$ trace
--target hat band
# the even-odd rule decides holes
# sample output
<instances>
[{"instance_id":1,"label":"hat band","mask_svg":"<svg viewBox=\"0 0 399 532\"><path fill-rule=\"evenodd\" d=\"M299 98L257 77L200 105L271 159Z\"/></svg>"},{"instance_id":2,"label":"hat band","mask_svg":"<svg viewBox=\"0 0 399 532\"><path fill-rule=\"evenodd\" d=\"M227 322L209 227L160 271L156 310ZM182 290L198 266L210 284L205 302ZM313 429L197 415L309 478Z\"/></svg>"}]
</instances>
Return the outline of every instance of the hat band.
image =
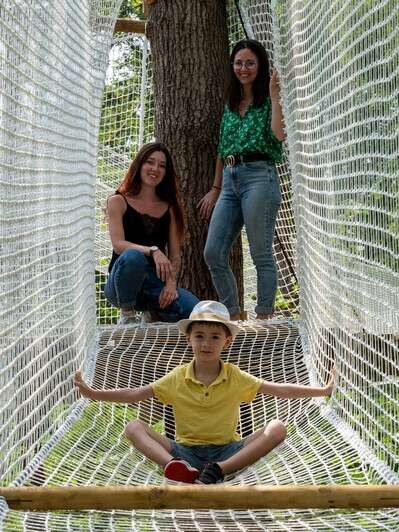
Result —
<instances>
[{"instance_id":1,"label":"hat band","mask_svg":"<svg viewBox=\"0 0 399 532\"><path fill-rule=\"evenodd\" d=\"M190 321L196 320L194 321L216 321L226 325L230 325L230 321L223 317L217 314L207 312L203 312L201 313L191 314L189 320L190 318Z\"/></svg>"}]
</instances>

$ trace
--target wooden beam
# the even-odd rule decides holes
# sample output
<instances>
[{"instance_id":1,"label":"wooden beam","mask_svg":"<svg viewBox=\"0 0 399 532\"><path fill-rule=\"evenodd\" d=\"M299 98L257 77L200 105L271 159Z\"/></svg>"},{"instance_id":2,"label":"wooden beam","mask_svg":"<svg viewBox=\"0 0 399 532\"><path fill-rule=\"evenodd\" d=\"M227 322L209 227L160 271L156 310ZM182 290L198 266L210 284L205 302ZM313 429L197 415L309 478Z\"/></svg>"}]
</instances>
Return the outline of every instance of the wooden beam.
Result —
<instances>
[{"instance_id":1,"label":"wooden beam","mask_svg":"<svg viewBox=\"0 0 399 532\"><path fill-rule=\"evenodd\" d=\"M287 509L310 508L344 508L349 509L395 507L399 507L399 485L310 485L232 486L224 484L208 486L193 485L183 486L91 486L69 487L22 487L0 488L0 496L4 497L9 507L16 510L35 511L106 509L121 509L125 510L140 509Z\"/></svg>"},{"instance_id":2,"label":"wooden beam","mask_svg":"<svg viewBox=\"0 0 399 532\"><path fill-rule=\"evenodd\" d=\"M145 34L145 21L141 20L135 20L127 18L123 19L121 18L116 20L116 23L114 28L114 32L134 33Z\"/></svg>"}]
</instances>

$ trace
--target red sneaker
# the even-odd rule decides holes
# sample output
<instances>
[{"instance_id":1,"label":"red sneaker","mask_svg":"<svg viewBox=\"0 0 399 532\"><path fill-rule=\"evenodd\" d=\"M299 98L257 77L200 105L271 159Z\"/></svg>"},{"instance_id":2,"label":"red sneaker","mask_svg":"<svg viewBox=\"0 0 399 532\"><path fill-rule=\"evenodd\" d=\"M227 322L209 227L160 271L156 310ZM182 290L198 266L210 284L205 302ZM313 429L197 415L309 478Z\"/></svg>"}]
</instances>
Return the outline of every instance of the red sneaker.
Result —
<instances>
[{"instance_id":1,"label":"red sneaker","mask_svg":"<svg viewBox=\"0 0 399 532\"><path fill-rule=\"evenodd\" d=\"M173 459L167 463L164 469L164 473L165 477L171 480L188 483L194 483L199 475L199 471L184 460L180 459Z\"/></svg>"}]
</instances>

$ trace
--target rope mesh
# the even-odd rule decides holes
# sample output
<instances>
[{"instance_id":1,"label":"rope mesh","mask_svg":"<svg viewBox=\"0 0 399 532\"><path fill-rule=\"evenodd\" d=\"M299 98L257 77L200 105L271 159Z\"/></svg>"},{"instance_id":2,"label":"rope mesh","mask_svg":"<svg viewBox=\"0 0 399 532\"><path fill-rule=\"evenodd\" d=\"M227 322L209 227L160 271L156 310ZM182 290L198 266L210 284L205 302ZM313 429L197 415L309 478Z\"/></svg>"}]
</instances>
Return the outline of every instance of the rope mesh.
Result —
<instances>
[{"instance_id":1,"label":"rope mesh","mask_svg":"<svg viewBox=\"0 0 399 532\"><path fill-rule=\"evenodd\" d=\"M399 87L397 83L399 56L398 7L395 2L381 2L370 5L366 2L334 2L326 8L315 2L294 3L286 10L280 3L275 12L277 53L282 74L290 160L293 171L293 186L297 200L296 219L302 230L298 239L298 268L301 278L303 333L306 338L311 373L317 374L323 366L325 353L333 353L348 393L334 396L334 407L340 420L357 433L365 445L397 475L399 468L398 381L398 254L398 115Z\"/></svg>"},{"instance_id":2,"label":"rope mesh","mask_svg":"<svg viewBox=\"0 0 399 532\"><path fill-rule=\"evenodd\" d=\"M112 27L119 2L54 2L6 1L0 5L0 217L0 289L2 296L0 315L0 477L7 483L22 471L40 447L40 440L53 430L54 418L59 422L66 416L59 411L59 403L72 404L70 376L75 367L96 350L93 249L94 219L93 212L96 159L96 135L100 114L100 101Z\"/></svg>"},{"instance_id":3,"label":"rope mesh","mask_svg":"<svg viewBox=\"0 0 399 532\"><path fill-rule=\"evenodd\" d=\"M139 145L152 137L151 69L144 36L123 37L112 46L113 63L126 61L126 70L108 67L97 158L95 135L100 121L101 98L113 25L120 1L41 2L7 0L0 5L0 235L2 307L0 311L0 476L2 485L158 484L165 482L159 469L129 446L122 433L127 420L137 417L172 436L173 424L170 413L153 400L134 407L93 403L77 398L72 385L72 373L81 364L97 388L146 384L191 357L185 342L172 325L95 328L94 269L100 285L110 248L101 210ZM232 484L399 483L398 230L398 133L399 9L394 1L273 1L273 18L269 2L246 0L238 3L246 31L274 51L281 78L288 139L288 159L280 168L285 202L278 222L279 245L284 247L286 268L280 267L280 292L288 294L290 312L295 313L298 288L291 271L295 256L301 291L301 321L248 322L224 358L255 374L277 382L324 383L334 362L340 376L332 399L286 401L263 397L241 410L240 429L244 435L277 416L289 425L288 441L256 464L226 481ZM140 511L28 513L11 511L0 498L0 528L12 530L397 530L399 511L388 509L374 512L302 511ZM228 16L233 41L244 33L232 2ZM96 310L98 322L109 323L116 318L102 303L103 311ZM130 120L116 124L114 108L125 107ZM246 270L246 294L254 293L253 274ZM298 232L296 239L291 200Z\"/></svg>"}]
</instances>

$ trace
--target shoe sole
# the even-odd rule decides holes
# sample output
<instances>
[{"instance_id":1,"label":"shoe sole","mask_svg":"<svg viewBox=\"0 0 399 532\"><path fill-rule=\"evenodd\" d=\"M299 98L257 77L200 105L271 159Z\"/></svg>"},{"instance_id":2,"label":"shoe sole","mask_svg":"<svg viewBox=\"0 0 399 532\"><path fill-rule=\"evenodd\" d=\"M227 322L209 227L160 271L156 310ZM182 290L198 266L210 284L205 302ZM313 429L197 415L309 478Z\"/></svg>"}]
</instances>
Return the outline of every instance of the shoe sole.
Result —
<instances>
[{"instance_id":1,"label":"shoe sole","mask_svg":"<svg viewBox=\"0 0 399 532\"><path fill-rule=\"evenodd\" d=\"M198 470L178 461L171 461L165 469L164 473L166 478L179 482L190 483L194 483L197 478L198 478L199 474Z\"/></svg>"}]
</instances>

